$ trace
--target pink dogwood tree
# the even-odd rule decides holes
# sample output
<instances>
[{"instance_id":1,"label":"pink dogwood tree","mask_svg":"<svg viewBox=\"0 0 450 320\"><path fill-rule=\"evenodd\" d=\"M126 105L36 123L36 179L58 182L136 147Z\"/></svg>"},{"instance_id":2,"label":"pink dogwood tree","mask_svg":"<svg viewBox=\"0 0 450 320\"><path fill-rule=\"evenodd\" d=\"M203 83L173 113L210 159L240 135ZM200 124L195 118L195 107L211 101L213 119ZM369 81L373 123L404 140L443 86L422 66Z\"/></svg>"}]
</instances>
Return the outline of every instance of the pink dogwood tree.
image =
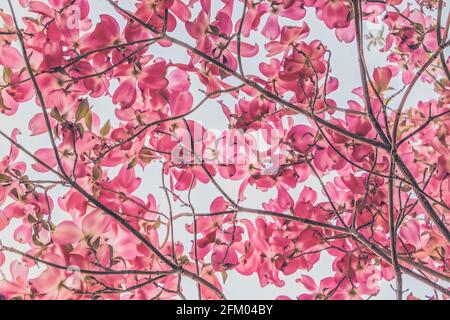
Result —
<instances>
[{"instance_id":1,"label":"pink dogwood tree","mask_svg":"<svg viewBox=\"0 0 450 320\"><path fill-rule=\"evenodd\" d=\"M0 294L4 299L186 299L185 283L194 282L199 299L223 299L227 276L232 272L243 278L256 273L260 286L298 287L298 296L273 296L279 299L367 299L380 294L380 283L390 282L397 299L418 297L404 284L406 276L432 292L431 300L449 298L450 267L450 134L450 62L444 50L450 45L448 11L444 0L135 0L99 0L107 13L95 13L89 0L4 0L0 14L0 64L4 73L0 85L0 123L22 120L16 113L32 104L40 111L27 119L28 132L1 130L0 195L0 264L2 271ZM327 42L332 37L355 50L355 60L336 61ZM358 75L359 87L348 90L332 68L337 64L348 64L348 72ZM206 205L210 210L200 210L192 197L205 185L214 196ZM331 257L330 273L315 278L308 272L327 257ZM195 115L206 108L210 118L223 119L225 130L219 131ZM329 39L312 37L311 22L323 24L329 32ZM411 103L411 96L424 85L432 89L417 102ZM20 142L24 135L48 143L37 147ZM376 66L368 66L368 50L380 50ZM141 189L143 184L158 186L159 195ZM167 51L182 53L180 61L164 56ZM369 24L382 26L376 34L364 29ZM157 167L161 175L146 174L148 167ZM347 105L338 105L335 97L346 97ZM256 201L246 199L250 190L257 193Z\"/></svg>"}]
</instances>

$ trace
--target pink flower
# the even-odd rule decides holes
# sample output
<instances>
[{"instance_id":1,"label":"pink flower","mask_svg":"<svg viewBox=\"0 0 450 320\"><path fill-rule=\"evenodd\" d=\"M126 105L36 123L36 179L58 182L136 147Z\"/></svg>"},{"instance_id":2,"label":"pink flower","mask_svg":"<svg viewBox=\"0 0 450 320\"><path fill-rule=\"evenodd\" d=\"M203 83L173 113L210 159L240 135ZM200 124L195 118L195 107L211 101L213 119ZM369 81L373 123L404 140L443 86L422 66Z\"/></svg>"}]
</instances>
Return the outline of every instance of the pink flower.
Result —
<instances>
[{"instance_id":1,"label":"pink flower","mask_svg":"<svg viewBox=\"0 0 450 320\"><path fill-rule=\"evenodd\" d=\"M300 283L311 293L307 294L303 294L298 297L299 300L322 300L328 297L328 295L332 289L336 286L336 280L332 277L328 277L321 280L319 288L312 277L304 275L302 277L296 280L299 284Z\"/></svg>"},{"instance_id":2,"label":"pink flower","mask_svg":"<svg viewBox=\"0 0 450 320\"><path fill-rule=\"evenodd\" d=\"M141 70L136 70L130 67L119 69L114 76L123 77L127 77L127 80L123 81L116 90L113 96L113 102L121 105L124 109L132 107L136 101L138 94L137 88L142 90L142 95L148 94L147 90L152 91L160 90L167 87L168 81L165 77L167 67L165 61L159 61Z\"/></svg>"},{"instance_id":3,"label":"pink flower","mask_svg":"<svg viewBox=\"0 0 450 320\"><path fill-rule=\"evenodd\" d=\"M28 279L28 275L29 269L26 265L16 260L11 263L10 268L11 280L0 280L0 291L2 295L6 297L6 299L19 298L25 298L31 293L27 279Z\"/></svg>"}]
</instances>

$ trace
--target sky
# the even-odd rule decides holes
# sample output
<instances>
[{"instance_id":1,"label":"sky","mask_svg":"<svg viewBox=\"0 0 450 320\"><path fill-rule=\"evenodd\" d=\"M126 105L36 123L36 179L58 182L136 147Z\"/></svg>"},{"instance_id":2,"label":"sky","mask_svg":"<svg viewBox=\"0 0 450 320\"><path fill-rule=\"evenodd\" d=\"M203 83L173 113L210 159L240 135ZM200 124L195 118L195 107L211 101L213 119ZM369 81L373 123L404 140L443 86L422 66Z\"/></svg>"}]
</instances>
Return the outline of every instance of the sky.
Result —
<instances>
[{"instance_id":1,"label":"sky","mask_svg":"<svg viewBox=\"0 0 450 320\"><path fill-rule=\"evenodd\" d=\"M327 29L323 22L317 19L313 10L308 9L305 21L309 24L311 31L306 41L321 39L333 53L331 63L332 75L339 79L339 89L329 96L336 101L338 106L346 107L348 100L358 98L350 93L353 89L361 85L356 56L356 43L342 43L337 41L332 30ZM281 289L271 284L261 289L257 275L243 276L234 271L229 272L227 281L224 285L224 292L228 299L272 299L279 295L286 295L293 298L307 291L294 280L305 274L317 279L333 275L331 267L332 258L323 253L321 259L311 271L298 271L290 277L282 277L286 282L286 286ZM11 118L0 115L0 126L4 132L10 132L15 128L19 128L23 134L19 138L19 142L31 150L49 146L48 135L31 137L28 128L28 122L34 114L39 113L40 109L34 102L30 101L21 105L16 115ZM152 193L159 204L159 211L167 211L167 204L161 189L161 164L156 163L149 166L143 171L136 166L137 174L143 178L143 183L135 193L145 199L148 193ZM209 101L188 118L198 121L208 128L219 130L226 129L227 122L217 101ZM221 194L209 184L199 184L192 194L192 201L198 212L209 211L209 206L213 199ZM114 114L115 107L111 101L111 97L103 97L99 99L90 99L90 102L103 121L111 120L113 125L117 125ZM94 25L98 22L100 14L109 14L117 18L120 25L124 27L124 22L105 0L90 0L91 10L90 15ZM157 46L151 46L150 53L177 62L187 62L188 58L184 49L178 47L164 48ZM261 203L274 196L273 192L264 193L250 187L246 194L248 199L241 204L250 207L259 207ZM175 240L184 242L186 247L190 246L192 235L186 232L185 225L191 222L192 218L183 218L175 221ZM423 98L427 99L432 92L431 88L425 85L417 85L408 100L407 106L414 105ZM247 74L259 74L258 63L268 60L264 56L264 50L261 50L257 57L242 60ZM405 276L404 288L411 289L416 296L422 297L433 294L432 290L425 288L415 280ZM369 69L385 64L385 55L374 48L366 52ZM19 222L15 221L7 229L0 232L0 240L6 245L13 245L21 249L27 249L12 241L13 233ZM373 299L394 299L396 295L385 280L381 285L381 293ZM321 185L312 177L296 188L292 195L294 200L304 186L308 186L319 192ZM236 198L239 184L217 179L227 193ZM196 286L191 280L183 280L185 295L189 298L196 298ZM248 42L257 44L262 48L267 40L261 35L254 31ZM195 79L191 78L194 103L204 97L198 90L200 86ZM59 211L55 200L54 221L69 220L69 215ZM183 24L179 24L172 36L188 40ZM9 277L8 265L11 260L19 257L7 254L7 262L0 269L4 276ZM9 144L0 140L0 157L8 153ZM379 26L366 22L364 26L366 32L379 30ZM235 101L226 95L222 101L233 109ZM51 194L54 200L63 193L61 188L55 188ZM294 116L296 124L306 123L304 116ZM130 8L134 1L120 1L121 5ZM51 178L52 174L30 176L30 178ZM22 17L26 12L16 4L17 13ZM236 0L236 13L241 12L241 3ZM334 175L329 175L324 178L325 182L334 179ZM22 155L20 159L30 164L30 159ZM291 20L282 20L280 24L293 24ZM34 268L33 274L38 275L42 269ZM186 208L177 207L178 212L187 212ZM8 12L8 8L4 5L6 1L2 1L1 7ZM400 82L397 78L394 83L400 89ZM114 92L117 83L109 91ZM252 217L241 213L240 217ZM197 17L197 12L193 12L193 17ZM393 99L392 105L399 101ZM216 1L215 7L222 2ZM117 168L109 170L113 173Z\"/></svg>"}]
</instances>

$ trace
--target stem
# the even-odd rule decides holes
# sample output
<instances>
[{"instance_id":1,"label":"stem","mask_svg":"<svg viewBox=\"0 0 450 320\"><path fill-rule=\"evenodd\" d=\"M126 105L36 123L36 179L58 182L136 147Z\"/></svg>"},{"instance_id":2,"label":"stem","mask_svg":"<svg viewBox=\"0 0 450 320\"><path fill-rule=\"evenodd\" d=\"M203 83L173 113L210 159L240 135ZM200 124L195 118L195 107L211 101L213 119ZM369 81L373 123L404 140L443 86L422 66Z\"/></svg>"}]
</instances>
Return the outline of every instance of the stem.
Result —
<instances>
[{"instance_id":1,"label":"stem","mask_svg":"<svg viewBox=\"0 0 450 320\"><path fill-rule=\"evenodd\" d=\"M243 11L241 19L237 33L237 57L239 68L239 70L242 76L246 76L245 75L242 63L241 50L241 40L242 30L246 13L248 2L248 0L245 0L244 3L243 7Z\"/></svg>"},{"instance_id":2,"label":"stem","mask_svg":"<svg viewBox=\"0 0 450 320\"><path fill-rule=\"evenodd\" d=\"M51 123L49 117L47 113L45 102L41 91L37 82L30 62L27 53L25 44L22 33L20 29L14 9L10 0L8 2L12 15L16 30L16 33L19 40L22 51L23 56L26 67L32 81L38 99L43 113L48 133L58 166L62 174L67 178L67 174L65 171L60 158L58 148L56 144L53 136Z\"/></svg>"},{"instance_id":3,"label":"stem","mask_svg":"<svg viewBox=\"0 0 450 320\"><path fill-rule=\"evenodd\" d=\"M48 261L42 259L31 255L11 247L0 245L0 251L5 251L19 255L32 260L35 262L44 264L51 267L62 270L77 272L82 274L97 275L115 275L124 274L147 275L168 275L176 273L174 270L166 271L157 271L135 270L95 270L81 269L75 266L67 266L61 265Z\"/></svg>"},{"instance_id":4,"label":"stem","mask_svg":"<svg viewBox=\"0 0 450 320\"><path fill-rule=\"evenodd\" d=\"M242 82L258 91L268 99L278 103L298 113L306 116L318 122L328 128L344 136L358 141L362 143L387 150L389 150L389 146L382 142L377 141L352 133L345 129L333 124L330 122L308 111L301 108L271 92L265 89L255 82L243 76L237 72L201 51L184 42L169 35L163 35L165 39L169 40L173 43L182 47L201 57L219 68L226 73L233 76ZM134 21L153 32L158 34L159 32L149 25L121 7L116 3L111 0L107 0L112 6Z\"/></svg>"},{"instance_id":5,"label":"stem","mask_svg":"<svg viewBox=\"0 0 450 320\"><path fill-rule=\"evenodd\" d=\"M437 19L436 26L436 32L437 40L438 44L440 44L447 39L442 39L441 28L441 23L443 7L443 0L439 0L438 5ZM440 61L445 74L448 80L450 81L450 72L448 68L445 56L443 51L442 51L439 56L440 56Z\"/></svg>"},{"instance_id":6,"label":"stem","mask_svg":"<svg viewBox=\"0 0 450 320\"><path fill-rule=\"evenodd\" d=\"M105 206L96 199L75 182L68 177L64 176L59 172L55 170L46 163L34 155L25 148L16 142L0 130L0 134L11 143L15 145L19 149L36 161L38 163L62 179L68 182L73 188L79 192L88 200L97 207L116 220L152 251L156 256L173 270L192 279L193 280L202 284L210 288L220 299L225 299L224 295L221 291L208 281L204 279L176 264L166 257L146 238L135 229L124 219L119 215Z\"/></svg>"},{"instance_id":7,"label":"stem","mask_svg":"<svg viewBox=\"0 0 450 320\"><path fill-rule=\"evenodd\" d=\"M396 280L396 288L395 288L397 300L402 300L403 291L402 284L402 276L399 265L398 260L396 244L396 231L395 214L394 191L394 179L389 178L388 183L389 219L389 225L391 245L391 253L392 265L394 269ZM390 176L393 176L395 173L395 162L392 156L391 158L390 165Z\"/></svg>"},{"instance_id":8,"label":"stem","mask_svg":"<svg viewBox=\"0 0 450 320\"><path fill-rule=\"evenodd\" d=\"M450 294L450 290L449 290L421 275L402 265L400 265L400 269L406 274L416 279L445 294L448 295ZM357 233L353 233L354 238L356 239L368 248L374 253L378 256L384 261L391 264L393 259L386 254L380 249L360 234L356 232Z\"/></svg>"},{"instance_id":9,"label":"stem","mask_svg":"<svg viewBox=\"0 0 450 320\"><path fill-rule=\"evenodd\" d=\"M363 91L364 93L366 108L370 121L372 125L383 141L386 145L390 145L389 139L381 127L373 112L372 105L371 106L370 96L366 74L367 69L364 56L364 50L363 46L362 41L361 5L360 0L353 0L353 3L355 15L355 21L356 39L358 51L358 60Z\"/></svg>"},{"instance_id":10,"label":"stem","mask_svg":"<svg viewBox=\"0 0 450 320\"><path fill-rule=\"evenodd\" d=\"M433 54L418 71L415 75L413 79L407 88L401 100L396 113L392 133L393 134L392 141L392 145L396 145L398 134L398 129L403 110L410 93L421 76L425 71L439 55L446 47L450 45L450 41L440 44L439 47Z\"/></svg>"}]
</instances>

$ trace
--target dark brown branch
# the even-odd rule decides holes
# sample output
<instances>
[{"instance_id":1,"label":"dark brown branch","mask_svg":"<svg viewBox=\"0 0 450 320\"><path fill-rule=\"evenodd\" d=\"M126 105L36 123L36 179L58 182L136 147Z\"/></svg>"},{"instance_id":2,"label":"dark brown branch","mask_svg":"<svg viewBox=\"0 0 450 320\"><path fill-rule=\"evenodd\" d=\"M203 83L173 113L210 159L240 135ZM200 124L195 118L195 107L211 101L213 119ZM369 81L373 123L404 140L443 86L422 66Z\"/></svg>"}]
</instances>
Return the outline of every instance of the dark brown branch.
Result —
<instances>
[{"instance_id":1,"label":"dark brown branch","mask_svg":"<svg viewBox=\"0 0 450 320\"><path fill-rule=\"evenodd\" d=\"M403 291L402 280L402 275L398 261L397 249L396 244L397 231L395 219L395 214L394 191L394 179L389 178L388 183L388 190L389 228L391 248L391 259L396 279L396 288L395 288L397 300L402 300ZM395 161L391 155L390 166L390 176L392 177L395 173Z\"/></svg>"},{"instance_id":2,"label":"dark brown branch","mask_svg":"<svg viewBox=\"0 0 450 320\"><path fill-rule=\"evenodd\" d=\"M205 103L207 102L209 98L216 95L220 93L225 93L235 91L240 89L244 86L242 85L238 86L227 89L219 90L212 92L208 94L194 107L190 110L183 114L164 119L159 120L149 123L145 125L135 133L131 135L126 139L114 145L109 147L99 155L95 161L97 163L103 159L108 153L117 148L131 141L140 135L152 126L156 126L166 122L175 121L181 119L183 119L189 115L193 113L198 109Z\"/></svg>"},{"instance_id":3,"label":"dark brown branch","mask_svg":"<svg viewBox=\"0 0 450 320\"><path fill-rule=\"evenodd\" d=\"M34 261L34 262L41 263L50 267L62 270L77 272L82 274L97 275L116 275L120 274L151 275L165 275L174 274L175 272L174 270L166 271L157 271L135 270L91 270L79 268L75 266L67 266L61 265L48 261L42 259L31 255L11 247L5 246L0 243L0 251L5 251L19 255Z\"/></svg>"},{"instance_id":4,"label":"dark brown branch","mask_svg":"<svg viewBox=\"0 0 450 320\"><path fill-rule=\"evenodd\" d=\"M81 187L69 178L63 175L59 172L55 170L46 163L34 155L29 151L0 130L0 134L11 143L48 170L67 182L71 184L73 188L83 195L86 199L117 221L152 251L160 260L166 264L173 270L197 282L199 282L209 288L221 299L225 299L224 295L221 291L208 281L174 263L160 252L148 239L135 229L124 219L119 215L105 206Z\"/></svg>"},{"instance_id":5,"label":"dark brown branch","mask_svg":"<svg viewBox=\"0 0 450 320\"><path fill-rule=\"evenodd\" d=\"M398 134L398 128L400 123L400 119L402 115L403 109L412 90L419 79L423 73L439 55L444 49L450 45L450 41L440 44L438 49L433 53L417 72L407 88L402 98L398 107L395 115L395 119L392 132L393 136L392 140L394 145L396 145Z\"/></svg>"},{"instance_id":6,"label":"dark brown branch","mask_svg":"<svg viewBox=\"0 0 450 320\"><path fill-rule=\"evenodd\" d=\"M450 113L450 110L448 110L433 116L429 115L428 119L421 125L413 131L407 135L398 142L397 146L399 146L403 143L407 141L425 128L432 122L437 119Z\"/></svg>"},{"instance_id":7,"label":"dark brown branch","mask_svg":"<svg viewBox=\"0 0 450 320\"><path fill-rule=\"evenodd\" d=\"M245 0L243 6L243 12L241 18L241 19L237 33L237 57L239 68L239 70L242 76L246 76L245 75L242 63L241 50L241 39L242 31L246 14L247 7L248 3L248 0Z\"/></svg>"},{"instance_id":8,"label":"dark brown branch","mask_svg":"<svg viewBox=\"0 0 450 320\"><path fill-rule=\"evenodd\" d=\"M44 98L34 75L34 71L33 70L27 54L26 48L22 33L19 26L11 0L8 0L8 2L12 15L16 30L16 33L19 40L22 51L23 56L26 67L31 79L38 99L44 116L45 122L52 147L59 169L63 175L63 176L68 177L65 171L60 158L58 149L53 135L51 123L48 115Z\"/></svg>"},{"instance_id":9,"label":"dark brown branch","mask_svg":"<svg viewBox=\"0 0 450 320\"><path fill-rule=\"evenodd\" d=\"M438 5L437 19L436 26L436 32L437 40L438 44L440 44L444 41L446 41L446 39L442 39L441 26L442 15L443 9L443 0L439 0ZM443 51L442 51L439 56L440 56L440 61L445 74L448 80L450 81L450 72L448 68L445 56Z\"/></svg>"},{"instance_id":10,"label":"dark brown branch","mask_svg":"<svg viewBox=\"0 0 450 320\"><path fill-rule=\"evenodd\" d=\"M387 150L389 150L389 146L382 142L377 141L352 133L345 129L333 124L330 122L315 115L308 111L303 109L271 92L265 89L255 82L245 77L213 58L212 58L205 53L178 39L172 37L168 35L164 35L164 38L188 50L213 64L226 73L228 73L247 85L253 88L262 94L267 98L309 118L314 119L321 124L330 129L344 136L358 141L362 143ZM108 2L123 14L153 32L158 33L158 31L126 10L120 7L118 4L111 0L107 0Z\"/></svg>"},{"instance_id":11,"label":"dark brown branch","mask_svg":"<svg viewBox=\"0 0 450 320\"><path fill-rule=\"evenodd\" d=\"M361 5L360 0L353 0L354 11L355 17L355 21L356 39L358 51L358 60L362 85L365 101L366 109L371 123L374 128L383 141L386 145L390 145L390 139L383 130L380 125L373 112L367 79L366 74L366 70L367 70L364 56L364 50L362 42L362 26Z\"/></svg>"}]
</instances>

